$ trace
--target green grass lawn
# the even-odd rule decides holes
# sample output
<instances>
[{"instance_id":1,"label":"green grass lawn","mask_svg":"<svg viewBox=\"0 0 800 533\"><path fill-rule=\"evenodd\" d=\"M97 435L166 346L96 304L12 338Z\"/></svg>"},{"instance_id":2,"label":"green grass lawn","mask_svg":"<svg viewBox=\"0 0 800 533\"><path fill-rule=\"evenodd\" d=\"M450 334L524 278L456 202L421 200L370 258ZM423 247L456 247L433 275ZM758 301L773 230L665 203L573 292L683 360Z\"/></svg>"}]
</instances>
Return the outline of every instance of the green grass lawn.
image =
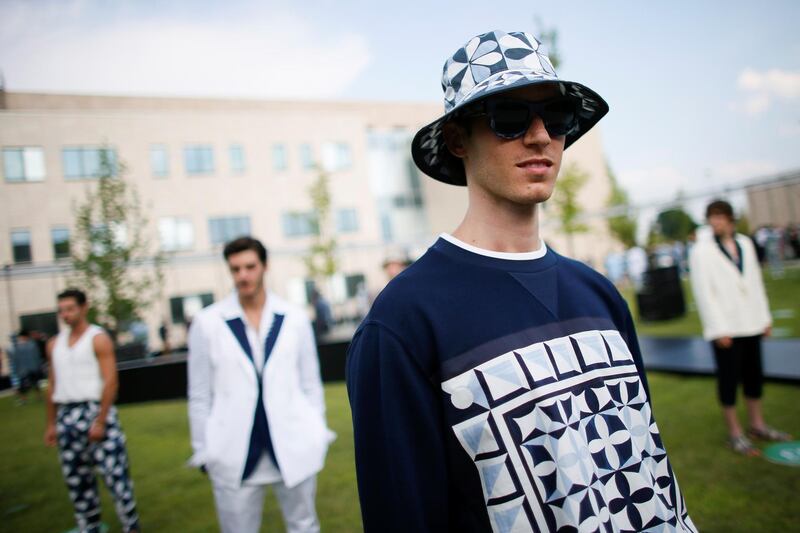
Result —
<instances>
[{"instance_id":1,"label":"green grass lawn","mask_svg":"<svg viewBox=\"0 0 800 533\"><path fill-rule=\"evenodd\" d=\"M716 404L713 378L649 375L655 414L692 517L701 531L794 531L800 521L800 505L796 504L800 488L800 469L775 465L762 460L739 457L723 447L724 432ZM185 400L121 406L120 415L126 431L143 531L150 532L201 532L217 530L210 485L202 474L184 466L190 452ZM55 450L42 446L43 406L39 402L16 408L11 398L0 399L0 419L4 428L0 451L0 532L62 532L72 527L71 507L61 477ZM329 424L338 433L320 477L317 503L323 531L352 533L361 529L354 470L352 434L349 409L344 384L326 385ZM764 406L770 422L800 437L799 388L789 385L768 384ZM264 512L264 531L284 531L275 498L268 496ZM103 491L104 519L115 533L119 528L108 495Z\"/></svg>"},{"instance_id":2,"label":"green grass lawn","mask_svg":"<svg viewBox=\"0 0 800 533\"><path fill-rule=\"evenodd\" d=\"M777 279L773 279L766 268L764 274L764 280L770 306L773 316L774 337L800 337L800 267L794 266L786 269L784 277ZM638 310L632 289L626 289L621 291L628 303L635 320L638 334L652 336L702 336L702 329L689 282L684 280L683 285L687 308L687 313L682 317L672 320L660 322L643 322L638 319Z\"/></svg>"}]
</instances>

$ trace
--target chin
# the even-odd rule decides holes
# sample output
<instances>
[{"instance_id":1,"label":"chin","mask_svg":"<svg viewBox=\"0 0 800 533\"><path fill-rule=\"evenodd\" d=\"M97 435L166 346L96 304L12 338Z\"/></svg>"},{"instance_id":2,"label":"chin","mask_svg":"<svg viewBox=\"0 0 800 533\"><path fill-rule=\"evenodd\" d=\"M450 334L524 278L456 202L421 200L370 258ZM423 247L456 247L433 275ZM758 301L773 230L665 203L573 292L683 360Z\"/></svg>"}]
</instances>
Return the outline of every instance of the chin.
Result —
<instances>
[{"instance_id":1,"label":"chin","mask_svg":"<svg viewBox=\"0 0 800 533\"><path fill-rule=\"evenodd\" d=\"M553 186L536 186L535 183L533 187L530 186L520 193L519 196L522 203L535 204L544 202L550 199L553 193Z\"/></svg>"}]
</instances>

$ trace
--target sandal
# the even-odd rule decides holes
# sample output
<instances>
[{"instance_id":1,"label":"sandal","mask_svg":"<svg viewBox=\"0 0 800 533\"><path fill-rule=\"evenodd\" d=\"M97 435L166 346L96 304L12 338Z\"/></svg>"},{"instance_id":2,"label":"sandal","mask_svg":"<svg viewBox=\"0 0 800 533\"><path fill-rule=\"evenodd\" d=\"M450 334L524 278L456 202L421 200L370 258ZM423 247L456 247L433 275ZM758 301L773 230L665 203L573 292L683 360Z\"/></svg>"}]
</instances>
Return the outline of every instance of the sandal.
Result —
<instances>
[{"instance_id":1,"label":"sandal","mask_svg":"<svg viewBox=\"0 0 800 533\"><path fill-rule=\"evenodd\" d=\"M728 441L728 446L735 452L744 456L753 457L760 456L761 452L758 448L754 447L751 441L743 435L740 435L736 437L730 437Z\"/></svg>"},{"instance_id":2,"label":"sandal","mask_svg":"<svg viewBox=\"0 0 800 533\"><path fill-rule=\"evenodd\" d=\"M747 434L752 438L765 441L780 442L786 442L792 439L791 435L787 433L765 425L763 428L757 429L752 427L747 430Z\"/></svg>"}]
</instances>

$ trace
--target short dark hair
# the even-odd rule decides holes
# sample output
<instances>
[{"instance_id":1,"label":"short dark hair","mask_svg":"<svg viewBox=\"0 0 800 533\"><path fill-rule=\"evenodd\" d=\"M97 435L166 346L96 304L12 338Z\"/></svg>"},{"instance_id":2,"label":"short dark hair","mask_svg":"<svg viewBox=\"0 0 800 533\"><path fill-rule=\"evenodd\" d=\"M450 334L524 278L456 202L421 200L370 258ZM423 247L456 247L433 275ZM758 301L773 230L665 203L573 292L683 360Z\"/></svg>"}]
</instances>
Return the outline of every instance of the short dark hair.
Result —
<instances>
[{"instance_id":1,"label":"short dark hair","mask_svg":"<svg viewBox=\"0 0 800 533\"><path fill-rule=\"evenodd\" d=\"M231 241L226 244L223 251L224 259L227 261L231 255L237 254L249 250L255 251L263 265L267 263L267 250L260 241L249 236L242 236Z\"/></svg>"},{"instance_id":2,"label":"short dark hair","mask_svg":"<svg viewBox=\"0 0 800 533\"><path fill-rule=\"evenodd\" d=\"M706 211L706 219L713 215L722 215L727 216L730 220L734 220L734 213L731 204L726 201L719 199L713 201L707 206Z\"/></svg>"},{"instance_id":3,"label":"short dark hair","mask_svg":"<svg viewBox=\"0 0 800 533\"><path fill-rule=\"evenodd\" d=\"M17 334L17 337L25 337L29 338L30 337L30 333L29 329L25 328L21 328Z\"/></svg>"},{"instance_id":4,"label":"short dark hair","mask_svg":"<svg viewBox=\"0 0 800 533\"><path fill-rule=\"evenodd\" d=\"M87 300L86 294L82 291L76 288L68 288L57 295L57 300L61 300L70 298L74 298L78 304L78 305L82 306L86 304Z\"/></svg>"}]
</instances>

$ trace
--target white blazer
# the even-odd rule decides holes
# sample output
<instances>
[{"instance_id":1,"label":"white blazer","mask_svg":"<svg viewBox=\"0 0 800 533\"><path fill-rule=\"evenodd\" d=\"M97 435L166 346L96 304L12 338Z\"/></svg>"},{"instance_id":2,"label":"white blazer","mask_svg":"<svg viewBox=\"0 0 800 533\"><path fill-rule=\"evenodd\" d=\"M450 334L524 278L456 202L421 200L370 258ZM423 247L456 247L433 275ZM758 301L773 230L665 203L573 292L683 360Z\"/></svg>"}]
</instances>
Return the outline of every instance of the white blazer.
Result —
<instances>
[{"instance_id":1,"label":"white blazer","mask_svg":"<svg viewBox=\"0 0 800 533\"><path fill-rule=\"evenodd\" d=\"M692 249L690 255L690 280L696 303L703 327L703 336L707 341L725 337L743 337L761 334L772 322L765 291L762 276L755 249L750 239L738 233L735 238L741 248L743 268L741 273L735 265L720 249L712 235L704 235Z\"/></svg>"},{"instance_id":2,"label":"white blazer","mask_svg":"<svg viewBox=\"0 0 800 533\"><path fill-rule=\"evenodd\" d=\"M189 464L196 466L205 465L213 482L234 487L241 485L258 396L258 381L254 366L238 342L226 321L237 317L246 320L235 292L222 300L204 309L193 319L189 334L188 380L189 416L193 454ZM283 325L264 369L263 396L274 452L283 481L287 487L293 487L322 469L328 445L336 437L326 426L324 396L320 377L317 351L310 323L304 311L291 305L270 291L265 311L273 325L275 313L284 315Z\"/></svg>"}]
</instances>

